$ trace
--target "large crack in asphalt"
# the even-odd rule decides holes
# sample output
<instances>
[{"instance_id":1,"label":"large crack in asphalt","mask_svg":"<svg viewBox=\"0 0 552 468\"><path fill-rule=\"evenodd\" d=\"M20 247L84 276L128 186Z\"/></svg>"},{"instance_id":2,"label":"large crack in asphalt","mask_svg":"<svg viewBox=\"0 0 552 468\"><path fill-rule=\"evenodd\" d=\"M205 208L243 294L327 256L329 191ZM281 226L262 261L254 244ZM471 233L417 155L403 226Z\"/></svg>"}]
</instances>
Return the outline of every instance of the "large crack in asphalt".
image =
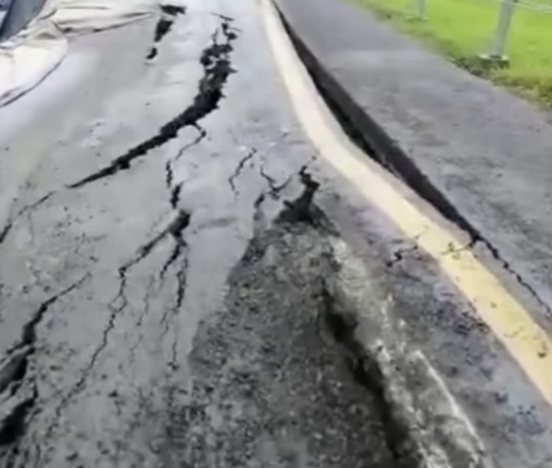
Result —
<instances>
[{"instance_id":1,"label":"large crack in asphalt","mask_svg":"<svg viewBox=\"0 0 552 468\"><path fill-rule=\"evenodd\" d=\"M343 346L345 353L347 366L357 382L370 392L377 403L375 407L376 414L384 428L383 434L386 444L398 466L408 468L424 466L422 454L411 437L408 426L400 419L395 416L394 406L387 397L386 382L378 363L360 346L355 336L357 324L352 317L336 312L339 308L335 304L335 299L325 288L324 293L324 318L336 341Z\"/></svg>"},{"instance_id":2,"label":"large crack in asphalt","mask_svg":"<svg viewBox=\"0 0 552 468\"><path fill-rule=\"evenodd\" d=\"M50 309L62 298L81 287L89 278L88 274L63 290L42 302L23 327L20 339L7 352L0 365L0 396L8 394L10 398L18 399L18 394L25 380L30 388L30 396L22 395L21 399L0 422L0 448L5 447L10 450L23 435L26 428L28 415L34 408L39 396L35 376L28 378L29 363L36 351L37 329Z\"/></svg>"},{"instance_id":3,"label":"large crack in asphalt","mask_svg":"<svg viewBox=\"0 0 552 468\"><path fill-rule=\"evenodd\" d=\"M33 384L32 395L17 404L13 409L3 420L0 427L0 446L8 446L14 444L22 437L25 432L26 426L26 420L29 413L34 407L38 398L38 391L36 385Z\"/></svg>"},{"instance_id":4,"label":"large crack in asphalt","mask_svg":"<svg viewBox=\"0 0 552 468\"><path fill-rule=\"evenodd\" d=\"M130 271L145 259L168 237L172 238L174 245L159 272L159 279L162 286L169 268L178 263L175 269L176 286L174 306L166 309L161 320L164 330L164 335L168 331L169 323L168 317L180 309L184 300L187 284L188 256L188 247L183 234L190 222L190 213L177 207L183 182L174 183L174 173L173 164L181 158L188 149L200 143L206 136L205 130L200 126L199 121L218 108L219 103L223 96L223 89L229 76L233 71L230 61L230 55L233 49L232 42L238 37L231 25L232 19L221 16L221 28L213 33L211 46L204 50L200 60L204 70L204 75L199 84L199 92L191 105L184 112L162 127L156 136L133 148L122 156L116 159L107 167L68 187L70 189L81 187L87 184L129 169L132 161L146 154L152 149L176 137L179 130L189 126L196 128L199 134L197 138L179 150L179 154L165 163L165 184L170 193L170 203L176 215L172 222L151 240L139 247L134 257L118 269L119 286L117 294L109 305L109 316L99 344L92 353L88 363L80 372L80 376L61 400L55 411L55 417L46 432L46 438L50 437L56 427L64 409L83 389L102 352L107 348L110 336L115 327L118 315L126 309L129 303L126 291ZM219 30L224 38L224 42L218 43ZM176 360L176 352L173 348L173 354Z\"/></svg>"},{"instance_id":5,"label":"large crack in asphalt","mask_svg":"<svg viewBox=\"0 0 552 468\"><path fill-rule=\"evenodd\" d=\"M160 6L162 14L157 23L155 28L153 44L148 53L146 59L148 60L152 60L158 55L158 45L162 40L170 31L178 15L182 15L186 13L186 8L182 6L166 4Z\"/></svg>"},{"instance_id":6,"label":"large crack in asphalt","mask_svg":"<svg viewBox=\"0 0 552 468\"><path fill-rule=\"evenodd\" d=\"M180 159L188 149L198 144L208 135L199 122L218 108L219 103L224 96L224 87L230 75L235 72L231 65L231 54L233 50L233 41L237 39L237 30L231 26L233 19L225 16L215 15L221 19L220 31L225 39L223 43L218 42L218 30L212 35L212 44L202 52L200 61L203 67L204 72L198 86L198 93L195 97L193 103L182 113L163 126L155 136L132 148L101 170L75 183L65 186L69 189L75 189L130 168L132 162L136 159L144 156L151 150L164 144L177 136L178 132L186 127L195 127L198 131L198 137L182 148L174 159L167 161L165 168L167 185L171 192L170 200L172 207L176 209L179 199L181 188L181 184L172 185L173 171L172 164ZM58 191L49 192L34 202L26 205L19 209L16 213L9 216L3 228L0 229L0 245L2 245L12 230L15 224L20 218L37 209L52 198ZM162 5L162 11L166 14L173 17L186 11L183 7L170 5Z\"/></svg>"},{"instance_id":7,"label":"large crack in asphalt","mask_svg":"<svg viewBox=\"0 0 552 468\"><path fill-rule=\"evenodd\" d=\"M129 272L151 254L159 244L169 237L173 239L174 245L159 272L159 278L162 284L168 271L180 258L181 261L175 271L176 283L175 302L173 306L167 309L161 321L166 332L168 328L168 316L175 313L181 308L186 291L188 262L187 253L187 244L184 238L184 231L190 223L190 213L184 210L178 209L182 182L175 184L173 163L179 160L188 149L200 143L207 136L205 131L198 122L218 108L218 104L223 97L223 89L229 76L233 71L230 61L230 55L233 49L232 42L238 37L231 25L232 19L222 16L220 31L225 39L223 43L218 42L218 30L213 34L211 46L204 50L200 60L204 70L204 75L199 84L199 92L191 105L184 112L162 127L156 136L133 148L120 157L115 159L109 166L68 187L77 188L125 170L129 169L132 161L146 154L152 149L159 146L176 137L180 130L189 126L196 128L200 134L195 140L181 148L177 156L165 163L165 183L170 192L170 203L176 215L172 222L151 240L139 247L135 256L118 269L119 286L117 294L109 305L110 313L99 344L92 353L88 363L82 370L79 378L62 399L56 409L54 421L47 430L47 438L54 431L62 412L72 399L82 391L99 357L108 345L109 337L115 326L118 315L128 306L129 300L126 293ZM181 12L163 11L174 16Z\"/></svg>"},{"instance_id":8,"label":"large crack in asphalt","mask_svg":"<svg viewBox=\"0 0 552 468\"><path fill-rule=\"evenodd\" d=\"M193 386L184 402L169 398L165 445L160 452L184 465L205 468L213 466L235 467L264 465L278 460L279 466L318 466L322 468L349 466L369 466L373 468L417 468L421 465L407 433L398 424L381 388L383 379L376 369L368 368L360 350L352 345L355 324L342 323L335 317L333 300L325 284L337 269L328 237L336 235L325 215L312 201L320 185L304 167L298 175L304 189L297 198L284 203L284 208L270 227L256 233L227 280L228 291L223 308L203 321L196 335L189 361ZM267 196L263 193L254 202L255 211L259 210Z\"/></svg>"},{"instance_id":9,"label":"large crack in asphalt","mask_svg":"<svg viewBox=\"0 0 552 468\"><path fill-rule=\"evenodd\" d=\"M280 215L280 218L288 222L307 222L316 225L322 218L318 209L313 204L313 199L316 192L320 188L320 183L315 180L307 170L306 166L304 166L300 169L299 174L300 180L303 185L304 189L301 195L296 199L292 201L284 201L286 208Z\"/></svg>"},{"instance_id":10,"label":"large crack in asphalt","mask_svg":"<svg viewBox=\"0 0 552 468\"><path fill-rule=\"evenodd\" d=\"M220 28L216 30L212 37L212 44L202 52L200 62L203 68L203 76L199 82L198 91L192 104L176 117L161 127L157 134L147 140L132 148L122 155L116 158L107 166L66 187L70 189L75 189L130 169L134 161L146 155L152 150L163 145L177 136L180 130L187 127L198 127L199 122L217 109L224 96L224 88L230 75L235 71L232 66L231 57L234 42L238 36L237 30L232 25L232 19L222 16ZM224 39L219 43L219 34Z\"/></svg>"},{"instance_id":11,"label":"large crack in asphalt","mask_svg":"<svg viewBox=\"0 0 552 468\"><path fill-rule=\"evenodd\" d=\"M190 214L182 210L180 210L175 222L171 227L170 232L175 244L171 253L162 268L160 274L161 278L163 278L169 268L175 261L186 247L186 243L183 237L183 232L190 223Z\"/></svg>"},{"instance_id":12,"label":"large crack in asphalt","mask_svg":"<svg viewBox=\"0 0 552 468\"><path fill-rule=\"evenodd\" d=\"M360 107L337 81L324 67L304 42L295 32L283 14L278 12L283 24L316 87L346 134L360 147L367 156L373 159L387 170L402 180L421 197L428 202L445 218L457 226L468 235L470 240L467 247L471 249L480 244L484 247L498 264L529 294L548 315L552 317L552 308L540 295L537 291L515 268L492 242L462 214L459 210L416 164L379 125Z\"/></svg>"},{"instance_id":13,"label":"large crack in asphalt","mask_svg":"<svg viewBox=\"0 0 552 468\"><path fill-rule=\"evenodd\" d=\"M181 148L180 149L176 156L166 161L165 166L165 185L169 192L169 202L173 210L177 210L184 181L176 183L174 181L175 176L174 171L174 164L179 161L188 150L198 145L206 138L207 134L206 130L202 128L199 124L194 125L198 132L198 136L192 141Z\"/></svg>"}]
</instances>

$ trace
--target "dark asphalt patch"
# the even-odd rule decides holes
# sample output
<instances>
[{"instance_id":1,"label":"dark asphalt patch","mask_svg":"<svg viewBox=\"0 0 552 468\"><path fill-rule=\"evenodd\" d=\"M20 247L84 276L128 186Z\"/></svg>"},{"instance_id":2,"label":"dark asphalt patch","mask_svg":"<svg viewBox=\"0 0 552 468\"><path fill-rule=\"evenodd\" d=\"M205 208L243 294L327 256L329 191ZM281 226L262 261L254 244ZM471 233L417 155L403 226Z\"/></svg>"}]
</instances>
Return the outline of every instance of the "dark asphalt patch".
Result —
<instances>
[{"instance_id":1,"label":"dark asphalt patch","mask_svg":"<svg viewBox=\"0 0 552 468\"><path fill-rule=\"evenodd\" d=\"M303 190L296 199L286 202L271 228L257 231L238 264L233 268L227 281L227 293L223 307L202 322L195 337L189 360L191 383L189 390L167 384L166 418L167 424L159 452L162 464L207 467L275 466L280 467L309 466L331 467L416 468L423 465L406 429L396 421L382 390L385 380L375 365L368 369L369 362L352 338L356 324L339 322L326 282L338 271L329 237L337 235L325 215L312 201L320 185L304 166L298 173ZM254 202L256 221L269 192L263 192Z\"/></svg>"},{"instance_id":2,"label":"dark asphalt patch","mask_svg":"<svg viewBox=\"0 0 552 468\"><path fill-rule=\"evenodd\" d=\"M320 210L311 203L318 184L304 169L301 175L304 191L296 200L288 202L273 227L254 236L241 260L232 271L227 282L228 290L224 308L202 323L196 336L190 359L193 387L182 401L172 400L169 410L165 444L160 453L169 460L196 467L292 466L349 467L416 467L406 463L406 446L399 444L400 434L387 435L389 420L382 419L381 398L347 366L349 353L328 317L327 278L333 273L332 251ZM255 204L261 205L265 197L259 197Z\"/></svg>"}]
</instances>

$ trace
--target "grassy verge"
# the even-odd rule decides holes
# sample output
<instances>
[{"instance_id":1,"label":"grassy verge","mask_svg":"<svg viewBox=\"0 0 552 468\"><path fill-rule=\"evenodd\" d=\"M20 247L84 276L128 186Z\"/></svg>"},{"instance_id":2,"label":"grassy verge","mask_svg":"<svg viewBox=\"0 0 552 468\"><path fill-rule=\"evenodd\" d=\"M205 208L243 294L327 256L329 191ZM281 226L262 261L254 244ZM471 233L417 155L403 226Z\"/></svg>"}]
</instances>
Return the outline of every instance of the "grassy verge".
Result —
<instances>
[{"instance_id":1,"label":"grassy verge","mask_svg":"<svg viewBox=\"0 0 552 468\"><path fill-rule=\"evenodd\" d=\"M515 9L507 45L507 53L510 59L509 67L501 69L491 69L482 65L477 58L479 54L487 52L494 33L499 10L499 3L491 0L426 0L426 19L421 21L413 17L412 0L352 0L367 7L405 33L418 37L432 48L445 54L456 63L479 75L511 88L523 95L548 106L552 106L552 14L528 10L519 6ZM539 0L545 4L552 10L552 0Z\"/></svg>"}]
</instances>

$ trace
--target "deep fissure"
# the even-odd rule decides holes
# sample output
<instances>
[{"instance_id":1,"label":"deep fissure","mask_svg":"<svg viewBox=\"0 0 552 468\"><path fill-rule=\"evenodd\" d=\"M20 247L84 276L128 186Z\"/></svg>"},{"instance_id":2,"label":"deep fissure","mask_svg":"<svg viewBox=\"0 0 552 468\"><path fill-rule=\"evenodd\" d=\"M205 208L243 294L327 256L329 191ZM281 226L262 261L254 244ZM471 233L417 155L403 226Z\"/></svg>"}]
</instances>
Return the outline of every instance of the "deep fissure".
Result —
<instances>
[{"instance_id":1,"label":"deep fissure","mask_svg":"<svg viewBox=\"0 0 552 468\"><path fill-rule=\"evenodd\" d=\"M166 4L168 5L161 5L162 16L159 19L155 27L153 44L146 58L150 61L158 55L158 45L162 40L170 31L176 19L177 15L182 15L186 13L186 7L174 5Z\"/></svg>"},{"instance_id":2,"label":"deep fissure","mask_svg":"<svg viewBox=\"0 0 552 468\"><path fill-rule=\"evenodd\" d=\"M378 403L375 407L378 412L378 417L382 424L383 434L386 444L398 467L403 468L415 468L424 466L422 455L416 447L416 443L410 438L409 429L395 415L393 406L387 399L385 389L385 379L377 362L366 353L355 339L355 330L357 325L352 316L348 317L335 311L334 299L328 291L324 288L324 319L335 340L343 346L346 362L356 382L367 390L375 398Z\"/></svg>"},{"instance_id":3,"label":"deep fissure","mask_svg":"<svg viewBox=\"0 0 552 468\"><path fill-rule=\"evenodd\" d=\"M299 171L300 180L303 186L303 191L298 198L292 201L284 201L285 209L279 214L279 219L289 222L306 222L315 226L319 224L321 211L313 204L313 199L315 194L320 187L320 183L315 180L307 170L305 165Z\"/></svg>"},{"instance_id":4,"label":"deep fissure","mask_svg":"<svg viewBox=\"0 0 552 468\"><path fill-rule=\"evenodd\" d=\"M224 96L224 88L231 74L235 72L231 62L231 57L233 50L233 43L238 37L237 30L231 26L232 18L221 18L221 26L213 33L211 45L202 52L200 62L203 68L203 75L198 86L198 91L192 104L176 117L161 127L157 134L147 140L132 148L122 155L116 158L107 166L68 186L69 189L77 189L89 184L130 169L134 161L144 156L154 149L177 137L180 130L187 127L193 126L197 128L199 122L217 109L220 102ZM219 31L223 38L223 43L218 41Z\"/></svg>"},{"instance_id":5,"label":"deep fissure","mask_svg":"<svg viewBox=\"0 0 552 468\"><path fill-rule=\"evenodd\" d=\"M37 328L44 318L46 314L55 303L63 297L82 286L89 276L85 276L62 291L43 302L32 315L30 319L23 327L20 340L7 352L7 356L0 371L0 393L2 393L9 388L12 397L16 395L27 375L29 361L35 352L35 345L37 338ZM26 427L26 417L33 408L38 398L38 390L34 382L32 396L25 398L18 404L11 411L0 423L0 446L10 445L15 443L24 434Z\"/></svg>"}]
</instances>

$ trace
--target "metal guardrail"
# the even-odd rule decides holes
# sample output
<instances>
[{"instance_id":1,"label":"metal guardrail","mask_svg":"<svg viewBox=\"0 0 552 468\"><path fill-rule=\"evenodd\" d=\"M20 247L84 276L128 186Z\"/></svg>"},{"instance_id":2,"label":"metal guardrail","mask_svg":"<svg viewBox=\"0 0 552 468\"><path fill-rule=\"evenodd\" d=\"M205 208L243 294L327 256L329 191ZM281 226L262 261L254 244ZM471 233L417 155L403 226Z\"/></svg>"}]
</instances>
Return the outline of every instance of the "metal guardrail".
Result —
<instances>
[{"instance_id":1,"label":"metal guardrail","mask_svg":"<svg viewBox=\"0 0 552 468\"><path fill-rule=\"evenodd\" d=\"M552 3L551 5L530 1L518 0L517 5L522 8L541 13L552 14Z\"/></svg>"},{"instance_id":2,"label":"metal guardrail","mask_svg":"<svg viewBox=\"0 0 552 468\"><path fill-rule=\"evenodd\" d=\"M543 14L552 14L552 4L541 3L531 0L495 0L500 4L497 22L494 34L487 54L482 55L483 58L502 62L507 61L507 57L505 53L507 40L510 29L512 17L516 8L521 8ZM416 17L422 20L426 18L426 0L412 0L414 13Z\"/></svg>"},{"instance_id":3,"label":"metal guardrail","mask_svg":"<svg viewBox=\"0 0 552 468\"><path fill-rule=\"evenodd\" d=\"M501 6L495 33L492 41L489 53L490 59L506 60L505 52L507 39L514 7L518 0L503 0Z\"/></svg>"}]
</instances>

